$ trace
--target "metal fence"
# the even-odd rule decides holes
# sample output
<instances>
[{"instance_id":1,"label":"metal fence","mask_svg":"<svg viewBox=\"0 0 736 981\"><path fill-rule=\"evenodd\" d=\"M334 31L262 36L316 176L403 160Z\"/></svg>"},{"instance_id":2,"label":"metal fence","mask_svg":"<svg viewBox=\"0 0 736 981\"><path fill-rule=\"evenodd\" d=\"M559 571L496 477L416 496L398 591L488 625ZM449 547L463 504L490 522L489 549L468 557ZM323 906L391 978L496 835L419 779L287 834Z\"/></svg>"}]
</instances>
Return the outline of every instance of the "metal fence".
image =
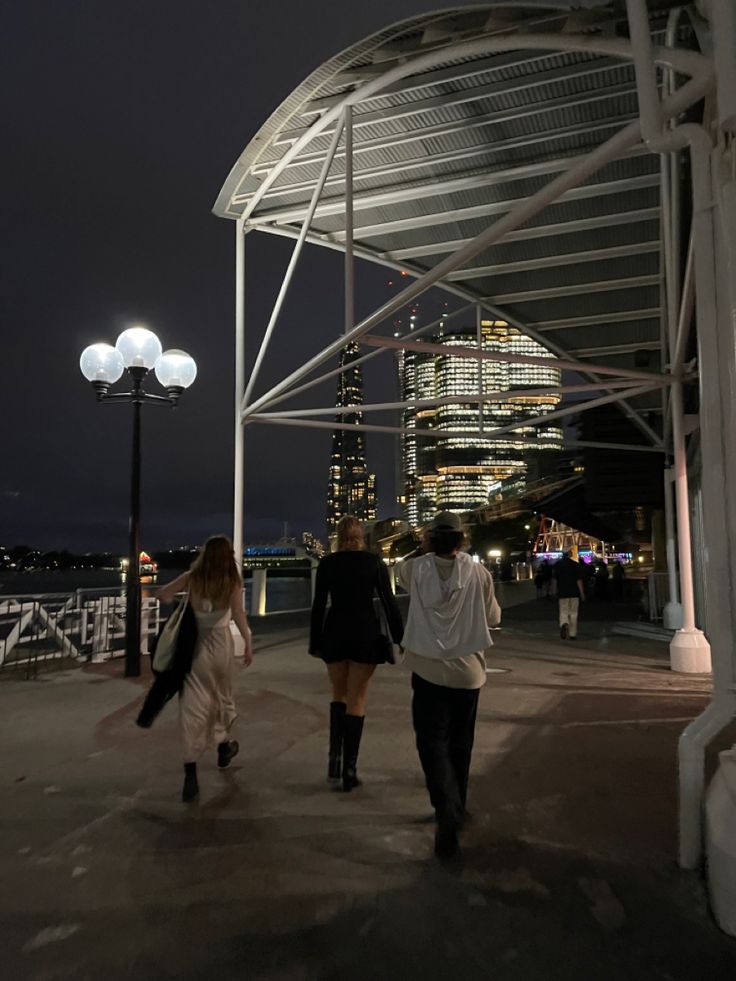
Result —
<instances>
[{"instance_id":1,"label":"metal fence","mask_svg":"<svg viewBox=\"0 0 736 981\"><path fill-rule=\"evenodd\" d=\"M27 676L34 674L40 661L70 659L75 661L102 660L123 652L125 634L126 606L125 596L103 590L84 589L66 593L7 596L0 601L0 671L12 668L25 671ZM146 652L150 636L158 632L161 619L158 600L144 599L142 603L142 649Z\"/></svg>"},{"instance_id":2,"label":"metal fence","mask_svg":"<svg viewBox=\"0 0 736 981\"><path fill-rule=\"evenodd\" d=\"M102 661L124 654L126 618L126 599L123 591L110 592L110 587L67 592L3 596L0 600L0 671L14 669L32 678L41 662L69 660L73 662ZM265 571L258 570L251 581L246 581L244 588L245 609L253 616L309 609L312 599L314 577L292 580L268 577ZM165 619L158 600L146 597L142 602L141 629L141 652L147 654L151 637L156 635Z\"/></svg>"}]
</instances>

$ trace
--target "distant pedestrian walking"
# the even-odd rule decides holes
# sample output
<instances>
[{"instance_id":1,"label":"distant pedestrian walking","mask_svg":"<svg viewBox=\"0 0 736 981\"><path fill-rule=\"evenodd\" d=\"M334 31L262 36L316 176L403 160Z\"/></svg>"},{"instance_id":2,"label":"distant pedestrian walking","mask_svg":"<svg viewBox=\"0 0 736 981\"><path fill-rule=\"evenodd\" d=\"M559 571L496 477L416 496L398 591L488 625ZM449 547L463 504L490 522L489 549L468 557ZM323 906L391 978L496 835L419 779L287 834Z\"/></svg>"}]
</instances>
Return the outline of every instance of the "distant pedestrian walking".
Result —
<instances>
[{"instance_id":1,"label":"distant pedestrian walking","mask_svg":"<svg viewBox=\"0 0 736 981\"><path fill-rule=\"evenodd\" d=\"M234 621L245 643L244 666L250 665L252 658L252 637L243 605L242 580L235 561L232 544L227 537L217 535L206 541L190 570L157 590L154 595L163 602L171 602L180 591L188 590L189 602L196 616L197 638L190 672L185 677L180 699L180 727L183 750L185 777L181 797L186 804L199 796L197 761L212 742L216 743L218 768L226 768L239 750L238 742L230 738L232 726L237 716L232 691L232 671L234 663L234 648L229 621Z\"/></svg>"},{"instance_id":2,"label":"distant pedestrian walking","mask_svg":"<svg viewBox=\"0 0 736 981\"><path fill-rule=\"evenodd\" d=\"M619 601L623 599L624 590L625 570L623 565L620 561L616 561L613 567L612 573L613 593L614 600Z\"/></svg>"},{"instance_id":3,"label":"distant pedestrian walking","mask_svg":"<svg viewBox=\"0 0 736 981\"><path fill-rule=\"evenodd\" d=\"M458 851L458 833L466 816L466 800L479 691L486 681L485 651L492 645L489 627L500 623L500 609L495 599L492 577L485 568L460 550L464 540L461 520L452 512L440 512L430 526L430 553L401 564L399 582L411 595L404 640L406 663L412 671L413 704L412 709L417 748L436 819L435 852L441 859L450 857Z\"/></svg>"},{"instance_id":4,"label":"distant pedestrian walking","mask_svg":"<svg viewBox=\"0 0 736 981\"><path fill-rule=\"evenodd\" d=\"M537 592L537 598L550 598L553 583L553 568L545 558L540 564L534 579Z\"/></svg>"},{"instance_id":5,"label":"distant pedestrian walking","mask_svg":"<svg viewBox=\"0 0 736 981\"><path fill-rule=\"evenodd\" d=\"M357 775L357 762L364 724L366 698L370 681L377 664L387 662L388 653L374 605L374 595L378 595L385 611L392 639L397 645L402 639L403 625L401 615L391 590L385 563L375 555L364 550L363 532L361 522L353 516L344 516L337 525L337 551L322 558L317 571L314 601L312 605L309 653L325 661L332 688L328 766L328 780L342 780L342 789L347 792L360 785ZM331 608L325 612L328 596Z\"/></svg>"},{"instance_id":6,"label":"distant pedestrian walking","mask_svg":"<svg viewBox=\"0 0 736 981\"><path fill-rule=\"evenodd\" d=\"M609 571L607 565L604 561L597 562L594 580L594 595L596 600L608 600L609 596Z\"/></svg>"},{"instance_id":7,"label":"distant pedestrian walking","mask_svg":"<svg viewBox=\"0 0 736 981\"><path fill-rule=\"evenodd\" d=\"M572 559L569 551L554 565L554 574L557 585L557 593L559 604L559 617L560 635L562 639L576 639L577 633L579 605L580 601L585 599L584 574L579 562Z\"/></svg>"}]
</instances>

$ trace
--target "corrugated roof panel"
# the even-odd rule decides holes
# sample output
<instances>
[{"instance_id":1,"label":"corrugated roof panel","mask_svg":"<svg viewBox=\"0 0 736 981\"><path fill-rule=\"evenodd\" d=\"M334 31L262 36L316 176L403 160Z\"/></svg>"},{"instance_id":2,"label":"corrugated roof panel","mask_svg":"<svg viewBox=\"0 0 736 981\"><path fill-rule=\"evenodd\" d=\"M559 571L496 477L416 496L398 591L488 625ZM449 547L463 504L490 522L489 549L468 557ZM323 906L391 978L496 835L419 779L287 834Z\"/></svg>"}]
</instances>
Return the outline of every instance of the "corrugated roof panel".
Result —
<instances>
[{"instance_id":1,"label":"corrugated roof panel","mask_svg":"<svg viewBox=\"0 0 736 981\"><path fill-rule=\"evenodd\" d=\"M595 325L596 336L595 345L591 344L591 327L577 327L545 334L545 336L556 341L571 350L584 349L595 346L602 348L620 345L648 344L653 340L659 340L659 321L655 319L638 321Z\"/></svg>"},{"instance_id":2,"label":"corrugated roof panel","mask_svg":"<svg viewBox=\"0 0 736 981\"><path fill-rule=\"evenodd\" d=\"M354 111L355 243L375 253L394 253L415 271L432 268L459 245L481 233L516 203L539 191L573 159L594 149L639 114L633 66L628 60L588 53L524 51L521 33L518 52L469 58L443 57L439 63L356 105ZM563 350L580 352L579 357L630 367L637 361L631 348L657 346L660 337L659 158L634 151L613 162L466 264L467 276L457 271L447 285L468 295L490 297L518 323L541 327L541 336ZM432 13L395 26L355 46L315 72L273 116L246 151L225 187L248 195L259 189L269 169L289 151L289 144L271 144L281 131L294 140L318 116L301 112L310 103L352 88L403 58L413 58L425 50L425 43L479 35L491 14L498 27L519 28L528 23L545 24L554 31L574 28L575 17L530 2L528 7L503 8L493 5ZM297 231L333 136L327 131L316 138L284 169L255 211ZM314 223L314 231L339 237L343 231L344 155L339 148ZM613 0L608 36L624 12L621 0ZM217 208L232 216L237 206L220 198ZM649 411L657 395L636 402ZM645 356L656 367L660 354L653 350ZM258 174L249 169L261 160Z\"/></svg>"},{"instance_id":3,"label":"corrugated roof panel","mask_svg":"<svg viewBox=\"0 0 736 981\"><path fill-rule=\"evenodd\" d=\"M575 284L597 283L604 280L614 280L656 274L659 270L659 256L656 252L564 265L556 265L553 257L544 260L544 265L530 270L503 274L503 266L497 267L498 272L490 276L472 279L473 290L487 297L495 295L539 290Z\"/></svg>"},{"instance_id":4,"label":"corrugated roof panel","mask_svg":"<svg viewBox=\"0 0 736 981\"><path fill-rule=\"evenodd\" d=\"M656 286L633 288L629 287L615 290L593 291L566 297L555 297L501 305L514 312L522 322L541 324L551 321L601 314L610 314L642 309L658 309L660 302L660 291Z\"/></svg>"}]
</instances>

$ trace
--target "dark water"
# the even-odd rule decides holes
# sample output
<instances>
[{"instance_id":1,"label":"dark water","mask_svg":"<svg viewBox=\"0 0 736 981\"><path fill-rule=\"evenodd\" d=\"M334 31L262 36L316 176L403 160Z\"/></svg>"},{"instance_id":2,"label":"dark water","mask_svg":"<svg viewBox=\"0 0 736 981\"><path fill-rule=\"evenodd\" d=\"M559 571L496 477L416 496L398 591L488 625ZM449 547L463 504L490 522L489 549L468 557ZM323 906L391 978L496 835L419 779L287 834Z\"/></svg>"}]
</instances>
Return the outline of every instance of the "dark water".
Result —
<instances>
[{"instance_id":1,"label":"dark water","mask_svg":"<svg viewBox=\"0 0 736 981\"><path fill-rule=\"evenodd\" d=\"M55 593L70 593L80 589L103 589L111 593L124 592L125 584L119 570L72 570L26 572L0 571L0 601L10 596ZM268 612L307 608L311 605L311 578L282 578L270 577L267 581L266 607ZM180 573L176 570L164 570L155 581L159 586L173 579ZM246 580L246 609L250 609L250 580Z\"/></svg>"},{"instance_id":2,"label":"dark water","mask_svg":"<svg viewBox=\"0 0 736 981\"><path fill-rule=\"evenodd\" d=\"M124 589L124 582L120 572L116 570L84 569L70 569L54 571L42 570L32 572L0 571L0 597L11 595L58 592L67 593L80 589L109 589L112 593L117 589Z\"/></svg>"}]
</instances>

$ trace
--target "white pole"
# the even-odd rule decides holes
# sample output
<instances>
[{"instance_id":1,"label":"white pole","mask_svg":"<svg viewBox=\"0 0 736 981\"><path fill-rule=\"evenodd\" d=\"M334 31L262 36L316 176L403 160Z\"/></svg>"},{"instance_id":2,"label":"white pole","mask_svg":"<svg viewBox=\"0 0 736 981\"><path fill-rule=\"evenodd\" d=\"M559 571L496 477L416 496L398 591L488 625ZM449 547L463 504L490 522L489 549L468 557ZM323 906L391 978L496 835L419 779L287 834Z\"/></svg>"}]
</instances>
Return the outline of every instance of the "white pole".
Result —
<instances>
[{"instance_id":1,"label":"white pole","mask_svg":"<svg viewBox=\"0 0 736 981\"><path fill-rule=\"evenodd\" d=\"M382 403L362 403L358 405L317 407L309 408L260 412L256 414L257 418L294 418L325 415L344 415L356 412L387 411L412 407L418 409L443 405L452 405L458 403L458 395ZM505 401L516 397L575 393L604 390L607 394L612 389L632 389L638 387L634 380L627 379L620 381L593 382L586 384L491 391L476 395L462 395L462 401L467 403L491 401Z\"/></svg>"},{"instance_id":2,"label":"white pole","mask_svg":"<svg viewBox=\"0 0 736 981\"><path fill-rule=\"evenodd\" d=\"M238 569L242 568L244 537L244 431L240 418L240 407L243 401L245 385L245 311L244 302L245 280L245 233L244 222L239 220L235 224L236 238L235 261L235 402L234 433L234 491L233 514L233 548Z\"/></svg>"},{"instance_id":3,"label":"white pole","mask_svg":"<svg viewBox=\"0 0 736 981\"><path fill-rule=\"evenodd\" d=\"M343 373L344 367L338 367L311 380L296 388L291 389L280 395L264 403L265 407L279 404L336 376ZM429 324L425 325L412 333L412 337L417 337L430 331L441 323L456 317L470 309L475 304L467 304L457 310L444 315ZM363 355L350 363L352 368L384 353L384 349L379 348Z\"/></svg>"},{"instance_id":4,"label":"white pole","mask_svg":"<svg viewBox=\"0 0 736 981\"><path fill-rule=\"evenodd\" d=\"M548 356L542 356L511 354L498 351L478 351L474 348L436 344L428 342L414 342L405 338L397 339L373 335L363 336L362 343L367 346L412 350L422 353L449 355L471 359L479 358L485 360L544 366L582 372L618 376L652 384L671 384L671 376L667 374L641 371Z\"/></svg>"},{"instance_id":5,"label":"white pole","mask_svg":"<svg viewBox=\"0 0 736 981\"><path fill-rule=\"evenodd\" d=\"M300 153L304 148L340 117L346 104L352 105L365 100L407 76L429 70L445 61L464 58L472 58L519 48L519 36L498 35L439 47L428 53L407 59L380 76L346 94L344 98L315 121L291 146L264 178L257 190L249 198L242 216L247 220L284 170ZM589 35L584 37L572 35L530 33L523 36L523 50L541 50L549 52L582 52L628 59L632 57L632 45L624 40ZM688 105L698 100L703 93L708 80L706 73L710 67L706 58L692 51L656 47L655 56L661 63L674 66L678 71L690 76L695 85L684 95ZM678 98L692 83L687 83L677 91ZM701 93L692 99L690 93L697 90ZM237 202L237 192L233 197L233 203Z\"/></svg>"},{"instance_id":6,"label":"white pole","mask_svg":"<svg viewBox=\"0 0 736 981\"><path fill-rule=\"evenodd\" d=\"M263 568L255 568L252 570L251 589L251 607L250 612L252 616L264 616L267 611L267 569Z\"/></svg>"},{"instance_id":7,"label":"white pole","mask_svg":"<svg viewBox=\"0 0 736 981\"><path fill-rule=\"evenodd\" d=\"M353 126L352 105L346 105L344 112L345 183L345 242L344 265L344 331L347 335L355 325L354 280L354 252L353 175Z\"/></svg>"},{"instance_id":8,"label":"white pole","mask_svg":"<svg viewBox=\"0 0 736 981\"><path fill-rule=\"evenodd\" d=\"M484 425L483 383L483 361L480 355L482 348L482 313L480 304L476 304L476 330L478 354L479 354L477 366L477 381L479 401L478 410L479 432L483 433Z\"/></svg>"},{"instance_id":9,"label":"white pole","mask_svg":"<svg viewBox=\"0 0 736 981\"><path fill-rule=\"evenodd\" d=\"M676 633L670 646L671 668L676 671L696 673L709 672L711 668L710 647L701 631L696 628L695 611L688 487L687 458L683 425L682 384L677 380L671 387L672 429L673 440L675 492L677 516L678 541L683 620L682 629Z\"/></svg>"},{"instance_id":10,"label":"white pole","mask_svg":"<svg viewBox=\"0 0 736 981\"><path fill-rule=\"evenodd\" d=\"M354 327L345 337L333 342L249 406L242 409L244 417L256 412L275 396L279 395L337 353L347 341L358 340L377 324L432 286L444 279L449 272L461 267L509 232L515 230L557 199L567 190L580 184L606 164L636 144L641 134L640 122L636 120L583 158L578 160L539 191L522 201L469 243L422 275L393 298ZM684 85L665 104L665 111L671 115L689 106L707 87L709 79L697 77ZM576 365L576 370L604 372L589 365ZM607 374L614 373L609 367Z\"/></svg>"},{"instance_id":11,"label":"white pole","mask_svg":"<svg viewBox=\"0 0 736 981\"><path fill-rule=\"evenodd\" d=\"M467 439L469 435L467 431L419 429L407 429L399 426L344 423L308 419L272 418L255 415L249 418L249 422L255 423L298 427L400 434L408 433L417 436L424 436L435 439L440 438L454 438ZM631 452L662 453L662 448L649 445L627 444L596 441L572 440L565 444L574 447L590 447ZM528 442L531 437L508 434L502 437L504 442L517 442L523 444ZM494 440L499 438L494 431L481 433L473 433L473 438ZM546 421L544 417L539 417L540 425Z\"/></svg>"},{"instance_id":12,"label":"white pole","mask_svg":"<svg viewBox=\"0 0 736 981\"><path fill-rule=\"evenodd\" d=\"M682 606L679 601L679 594L677 570L675 530L672 495L672 486L674 478L674 471L671 467L664 470L664 490L667 569L668 575L669 598L663 609L663 625L666 629L673 630L681 629L683 625L683 617Z\"/></svg>"},{"instance_id":13,"label":"white pole","mask_svg":"<svg viewBox=\"0 0 736 981\"><path fill-rule=\"evenodd\" d=\"M249 400L266 353L305 241L334 156L341 133L341 126L336 131L324 162L322 170L313 192L309 207L291 256L265 332L245 391L244 402Z\"/></svg>"}]
</instances>

